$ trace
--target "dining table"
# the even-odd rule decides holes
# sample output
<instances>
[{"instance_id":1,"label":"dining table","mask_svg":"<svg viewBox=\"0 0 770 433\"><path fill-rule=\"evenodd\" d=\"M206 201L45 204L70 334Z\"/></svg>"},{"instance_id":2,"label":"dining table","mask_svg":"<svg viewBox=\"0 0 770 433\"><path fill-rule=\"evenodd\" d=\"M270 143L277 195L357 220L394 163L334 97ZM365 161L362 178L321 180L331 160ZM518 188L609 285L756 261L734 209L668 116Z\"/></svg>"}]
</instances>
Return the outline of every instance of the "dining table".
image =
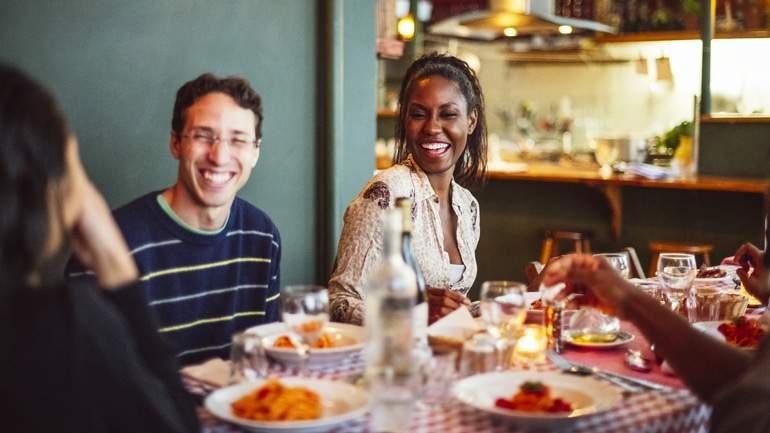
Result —
<instances>
[{"instance_id":1,"label":"dining table","mask_svg":"<svg viewBox=\"0 0 770 433\"><path fill-rule=\"evenodd\" d=\"M624 362L626 349L649 350L650 343L632 323L622 322L620 328L636 337L627 346L600 350L565 345L561 353L562 357L573 363L595 367L604 371L637 378L663 385L663 390L638 390L634 392L624 391L622 401L610 409L591 416L578 418L566 431L581 433L627 433L634 432L657 433L704 433L708 431L712 409L689 390L673 372L664 370L659 364L652 363L652 370L648 372L637 372L627 367ZM448 395L447 401L439 406L416 405L412 417L410 431L421 433L444 432L449 433L518 432L517 427L504 419L500 419L466 405ZM276 377L303 376L345 381L351 383L362 376L365 367L363 354L358 352L333 365L307 367L303 370L274 362L270 363L269 374ZM228 433L243 432L242 428L207 415L201 407L204 433ZM370 432L368 413L360 418L343 423L331 431L337 433ZM187 376L182 377L189 392L202 400L217 388ZM561 372L551 361L546 360L538 363L512 366L512 370L528 370L538 372ZM711 283L713 287L728 290L735 288L733 283L726 281Z\"/></svg>"}]
</instances>

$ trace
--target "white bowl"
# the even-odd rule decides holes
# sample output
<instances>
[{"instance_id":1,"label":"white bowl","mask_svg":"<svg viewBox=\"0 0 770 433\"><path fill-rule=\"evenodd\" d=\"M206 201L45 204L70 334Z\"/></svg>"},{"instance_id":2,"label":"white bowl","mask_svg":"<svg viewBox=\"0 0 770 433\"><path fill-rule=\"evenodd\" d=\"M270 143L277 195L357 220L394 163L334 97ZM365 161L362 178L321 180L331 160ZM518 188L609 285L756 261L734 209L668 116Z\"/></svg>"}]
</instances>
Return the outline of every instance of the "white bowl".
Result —
<instances>
[{"instance_id":1,"label":"white bowl","mask_svg":"<svg viewBox=\"0 0 770 433\"><path fill-rule=\"evenodd\" d=\"M326 325L323 332L329 334L333 340L344 343L340 347L326 348L310 348L307 366L320 366L333 364L361 351L365 340L365 329L360 326L333 322ZM288 348L277 348L272 345L279 336L291 334L289 329L283 322L277 322L250 328L246 332L262 336L266 354L276 361L290 365L301 364L302 358L296 350Z\"/></svg>"}]
</instances>

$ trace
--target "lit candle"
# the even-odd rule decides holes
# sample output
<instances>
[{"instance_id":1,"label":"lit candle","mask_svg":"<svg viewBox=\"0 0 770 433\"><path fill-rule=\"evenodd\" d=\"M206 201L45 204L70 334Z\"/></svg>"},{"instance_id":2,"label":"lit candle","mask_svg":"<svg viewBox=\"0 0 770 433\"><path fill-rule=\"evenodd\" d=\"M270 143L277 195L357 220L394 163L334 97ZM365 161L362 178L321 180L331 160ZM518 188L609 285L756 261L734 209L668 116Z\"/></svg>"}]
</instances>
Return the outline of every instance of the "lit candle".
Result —
<instances>
[{"instance_id":1,"label":"lit candle","mask_svg":"<svg viewBox=\"0 0 770 433\"><path fill-rule=\"evenodd\" d=\"M517 360L523 362L542 362L545 358L545 351L547 344L547 337L543 325L525 325L522 330L521 335L515 344L514 355Z\"/></svg>"}]
</instances>

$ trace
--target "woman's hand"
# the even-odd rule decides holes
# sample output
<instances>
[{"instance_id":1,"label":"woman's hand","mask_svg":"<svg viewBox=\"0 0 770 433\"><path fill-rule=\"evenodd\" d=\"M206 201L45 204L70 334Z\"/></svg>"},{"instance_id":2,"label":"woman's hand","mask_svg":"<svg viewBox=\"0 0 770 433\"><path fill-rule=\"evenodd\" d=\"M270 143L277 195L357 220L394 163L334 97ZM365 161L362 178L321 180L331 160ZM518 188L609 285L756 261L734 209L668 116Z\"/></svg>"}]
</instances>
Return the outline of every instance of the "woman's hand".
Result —
<instances>
[{"instance_id":1,"label":"woman's hand","mask_svg":"<svg viewBox=\"0 0 770 433\"><path fill-rule=\"evenodd\" d=\"M93 270L100 287L107 289L118 288L136 280L138 276L137 268L124 239L112 216L107 203L88 178L79 159L76 143L71 139L67 157L69 190L68 199L78 201L79 205L71 237L74 254L86 268Z\"/></svg>"},{"instance_id":2,"label":"woman's hand","mask_svg":"<svg viewBox=\"0 0 770 433\"><path fill-rule=\"evenodd\" d=\"M553 262L543 271L543 284L550 286L561 282L566 284L564 295L572 293L581 293L588 297L588 303L594 305L608 313L624 318L624 305L630 291L635 289L603 258L586 255L567 255Z\"/></svg>"},{"instance_id":3,"label":"woman's hand","mask_svg":"<svg viewBox=\"0 0 770 433\"><path fill-rule=\"evenodd\" d=\"M466 306L470 305L470 300L465 296L456 291L450 289L440 288L428 288L427 291L429 307L429 314L428 323L431 324L462 306Z\"/></svg>"},{"instance_id":4,"label":"woman's hand","mask_svg":"<svg viewBox=\"0 0 770 433\"><path fill-rule=\"evenodd\" d=\"M770 283L768 280L769 275L763 264L765 253L750 243L745 243L737 250L733 260L740 266L736 273L746 290L754 296L758 298L762 304L767 305L770 295ZM749 273L751 267L753 271Z\"/></svg>"}]
</instances>

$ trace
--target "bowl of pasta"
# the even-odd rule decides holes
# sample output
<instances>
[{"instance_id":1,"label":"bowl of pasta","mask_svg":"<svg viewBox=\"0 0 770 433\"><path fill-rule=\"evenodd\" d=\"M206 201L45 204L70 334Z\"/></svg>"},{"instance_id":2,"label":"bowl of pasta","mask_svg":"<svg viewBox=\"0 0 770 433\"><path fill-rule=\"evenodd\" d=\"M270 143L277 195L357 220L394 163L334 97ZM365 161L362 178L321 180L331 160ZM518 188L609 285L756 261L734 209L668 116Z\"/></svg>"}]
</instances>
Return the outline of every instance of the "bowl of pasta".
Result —
<instances>
[{"instance_id":1,"label":"bowl of pasta","mask_svg":"<svg viewBox=\"0 0 770 433\"><path fill-rule=\"evenodd\" d=\"M523 429L547 430L564 428L578 419L589 417L613 408L622 401L622 390L608 383L589 377L574 376L556 372L514 371L506 371L481 374L468 377L455 384L452 390L453 395L463 403Z\"/></svg>"},{"instance_id":2,"label":"bowl of pasta","mask_svg":"<svg viewBox=\"0 0 770 433\"><path fill-rule=\"evenodd\" d=\"M320 379L297 377L271 378L250 382L246 382L222 388L210 394L205 401L205 407L213 415L223 420L240 426L248 430L257 432L306 433L327 431L342 423L363 416L368 409L369 397L365 390L343 382Z\"/></svg>"},{"instance_id":3,"label":"bowl of pasta","mask_svg":"<svg viewBox=\"0 0 770 433\"><path fill-rule=\"evenodd\" d=\"M363 327L348 324L332 322L325 325L320 337L309 347L309 357L307 361L308 366L330 365L341 361L349 356L360 352L363 348L365 337L365 331ZM250 328L247 332L256 334L262 337L266 353L273 360L289 365L298 365L303 361L302 354L296 346L300 340L297 335L293 334L284 323L277 322Z\"/></svg>"}]
</instances>

